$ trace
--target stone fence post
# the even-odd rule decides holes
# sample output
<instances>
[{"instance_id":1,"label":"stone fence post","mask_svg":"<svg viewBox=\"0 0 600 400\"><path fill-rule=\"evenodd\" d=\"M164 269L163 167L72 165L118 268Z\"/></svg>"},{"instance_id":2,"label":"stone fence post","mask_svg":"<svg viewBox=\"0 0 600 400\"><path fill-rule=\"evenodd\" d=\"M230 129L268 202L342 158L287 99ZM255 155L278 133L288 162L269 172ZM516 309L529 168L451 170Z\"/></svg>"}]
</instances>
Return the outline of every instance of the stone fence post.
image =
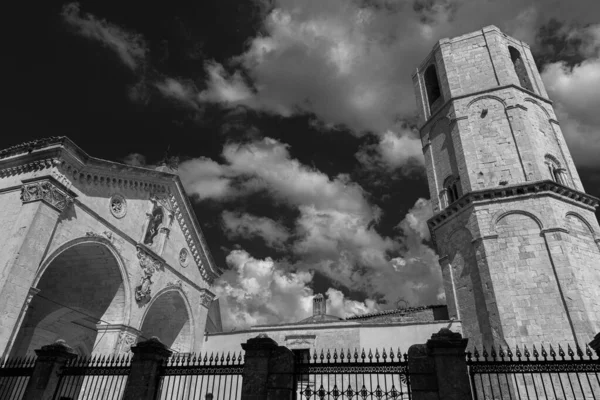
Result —
<instances>
[{"instance_id":1,"label":"stone fence post","mask_svg":"<svg viewBox=\"0 0 600 400\"><path fill-rule=\"evenodd\" d=\"M592 348L600 358L600 333L597 333L594 338L589 344L590 348Z\"/></svg>"},{"instance_id":2,"label":"stone fence post","mask_svg":"<svg viewBox=\"0 0 600 400\"><path fill-rule=\"evenodd\" d=\"M469 376L465 358L465 351L468 340L463 338L459 333L452 332L448 328L444 328L430 338L426 344L418 344L410 347L408 353L408 366L410 377L412 396L412 400L447 400L472 399Z\"/></svg>"},{"instance_id":3,"label":"stone fence post","mask_svg":"<svg viewBox=\"0 0 600 400\"><path fill-rule=\"evenodd\" d=\"M132 360L130 373L126 385L122 400L154 400L158 389L159 377L159 370L164 361L170 357L172 353L157 337L153 337L146 341L141 342L131 348L134 355Z\"/></svg>"},{"instance_id":4,"label":"stone fence post","mask_svg":"<svg viewBox=\"0 0 600 400\"><path fill-rule=\"evenodd\" d=\"M294 383L294 356L292 351L283 346L279 346L275 341L263 333L256 337L249 340L241 345L245 353L245 361L243 375L241 400L289 400L293 399Z\"/></svg>"},{"instance_id":5,"label":"stone fence post","mask_svg":"<svg viewBox=\"0 0 600 400\"><path fill-rule=\"evenodd\" d=\"M35 350L37 357L31 377L24 393L23 400L51 400L59 382L59 373L62 367L70 360L76 357L74 350L66 344L64 340L57 340L55 343L41 347L41 349Z\"/></svg>"}]
</instances>

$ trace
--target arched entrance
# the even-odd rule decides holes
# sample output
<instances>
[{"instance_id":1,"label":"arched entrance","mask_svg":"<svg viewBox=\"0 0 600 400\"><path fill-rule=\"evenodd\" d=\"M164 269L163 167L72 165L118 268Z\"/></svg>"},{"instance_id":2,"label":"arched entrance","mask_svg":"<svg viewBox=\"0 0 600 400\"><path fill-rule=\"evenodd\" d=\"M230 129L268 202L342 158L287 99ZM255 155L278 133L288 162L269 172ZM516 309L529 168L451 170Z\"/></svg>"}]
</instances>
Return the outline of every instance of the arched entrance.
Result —
<instances>
[{"instance_id":1,"label":"arched entrance","mask_svg":"<svg viewBox=\"0 0 600 400\"><path fill-rule=\"evenodd\" d=\"M141 329L143 339L148 339L153 336L158 337L162 343L169 347L172 351L180 353L190 352L192 349L193 338L192 325L187 303L181 293L177 289L172 289L159 294L150 304L143 321Z\"/></svg>"},{"instance_id":2,"label":"arched entrance","mask_svg":"<svg viewBox=\"0 0 600 400\"><path fill-rule=\"evenodd\" d=\"M15 356L28 354L44 345L50 344L59 339L63 339L81 355L91 355L98 338L97 324L121 324L125 322L126 312L127 296L119 262L109 245L94 239L81 239L61 248L41 270L34 287L39 291L33 298L27 311L15 340L11 353Z\"/></svg>"}]
</instances>

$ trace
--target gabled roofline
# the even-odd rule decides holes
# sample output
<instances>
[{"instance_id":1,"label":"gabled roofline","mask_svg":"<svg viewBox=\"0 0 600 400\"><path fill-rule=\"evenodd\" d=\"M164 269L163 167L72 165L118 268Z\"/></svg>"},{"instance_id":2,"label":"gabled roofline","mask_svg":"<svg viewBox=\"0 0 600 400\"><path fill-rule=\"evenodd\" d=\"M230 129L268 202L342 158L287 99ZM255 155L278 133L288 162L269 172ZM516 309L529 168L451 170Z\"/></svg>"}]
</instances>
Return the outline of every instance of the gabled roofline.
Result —
<instances>
[{"instance_id":1,"label":"gabled roofline","mask_svg":"<svg viewBox=\"0 0 600 400\"><path fill-rule=\"evenodd\" d=\"M220 276L222 272L215 264L194 211L180 179L177 174L110 161L90 156L65 135L58 137L50 137L24 143L0 150L0 170L17 168L19 171L28 169L24 165L31 165L31 169L37 169L40 162L47 164L46 167L53 163L46 163L48 158L59 158L63 161L71 162L76 160L80 165L72 165L71 172L83 179L99 180L101 183L130 186L158 192L172 192L166 188L174 186L177 195L184 210L181 214L187 225L191 225L192 235L196 240L208 264L209 282ZM83 172L82 168L89 168L103 170L108 170L113 173L117 172L125 176L122 178L108 178L94 174L92 170ZM154 181L158 181L163 185L147 182L148 176ZM183 225L184 235L188 236L185 229ZM64 152L68 153L70 157L65 157ZM202 266L198 264L198 266L202 273ZM27 163L28 159L32 160Z\"/></svg>"}]
</instances>

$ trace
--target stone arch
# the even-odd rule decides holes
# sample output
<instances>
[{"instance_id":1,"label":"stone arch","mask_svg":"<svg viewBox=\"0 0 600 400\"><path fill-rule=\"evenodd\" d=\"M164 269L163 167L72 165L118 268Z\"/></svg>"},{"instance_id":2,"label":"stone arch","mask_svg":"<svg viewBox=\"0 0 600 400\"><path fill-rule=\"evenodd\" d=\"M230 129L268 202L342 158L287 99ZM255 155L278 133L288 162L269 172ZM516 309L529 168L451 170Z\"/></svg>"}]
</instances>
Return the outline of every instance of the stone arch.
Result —
<instances>
[{"instance_id":1,"label":"stone arch","mask_svg":"<svg viewBox=\"0 0 600 400\"><path fill-rule=\"evenodd\" d=\"M541 218L532 212L523 210L503 210L494 214L492 218L492 229L494 233L498 233L498 226L501 221L509 215L518 214L526 216L532 219L537 225L540 231L545 228Z\"/></svg>"},{"instance_id":2,"label":"stone arch","mask_svg":"<svg viewBox=\"0 0 600 400\"><path fill-rule=\"evenodd\" d=\"M95 344L101 337L97 329L97 324L128 324L131 294L123 262L120 256L108 240L94 237L86 237L73 240L62 245L56 250L42 263L32 285L38 292L32 299L17 333L12 351L12 355L21 355L60 339L71 339L70 345L76 348L89 349L89 343Z\"/></svg>"},{"instance_id":3,"label":"stone arch","mask_svg":"<svg viewBox=\"0 0 600 400\"><path fill-rule=\"evenodd\" d=\"M529 102L534 104L537 106L544 112L548 119L549 122L552 118L550 114L547 109L540 104L540 102L535 99L528 97L527 96L524 100L525 102Z\"/></svg>"},{"instance_id":4,"label":"stone arch","mask_svg":"<svg viewBox=\"0 0 600 400\"><path fill-rule=\"evenodd\" d=\"M430 64L426 69L423 75L428 103L433 112L434 104L439 99L442 97L441 89L438 78L437 71L435 64Z\"/></svg>"},{"instance_id":5,"label":"stone arch","mask_svg":"<svg viewBox=\"0 0 600 400\"><path fill-rule=\"evenodd\" d=\"M597 234L590 223L582 216L578 213L571 211L570 211L565 214L565 217L568 222L569 217L572 217L577 219L585 226L586 226L589 231L590 235L594 238L596 238Z\"/></svg>"},{"instance_id":6,"label":"stone arch","mask_svg":"<svg viewBox=\"0 0 600 400\"><path fill-rule=\"evenodd\" d=\"M481 95L472 100L467 104L466 108L468 109L474 104L482 100L489 99L495 100L499 102L503 105L504 108L506 108L506 102L501 98L497 96L491 95Z\"/></svg>"},{"instance_id":7,"label":"stone arch","mask_svg":"<svg viewBox=\"0 0 600 400\"><path fill-rule=\"evenodd\" d=\"M148 304L140 323L141 338L146 339L155 336L159 338L163 343L176 352L189 352L193 349L194 343L194 325L192 309L184 291L176 287L167 287L156 294Z\"/></svg>"}]
</instances>

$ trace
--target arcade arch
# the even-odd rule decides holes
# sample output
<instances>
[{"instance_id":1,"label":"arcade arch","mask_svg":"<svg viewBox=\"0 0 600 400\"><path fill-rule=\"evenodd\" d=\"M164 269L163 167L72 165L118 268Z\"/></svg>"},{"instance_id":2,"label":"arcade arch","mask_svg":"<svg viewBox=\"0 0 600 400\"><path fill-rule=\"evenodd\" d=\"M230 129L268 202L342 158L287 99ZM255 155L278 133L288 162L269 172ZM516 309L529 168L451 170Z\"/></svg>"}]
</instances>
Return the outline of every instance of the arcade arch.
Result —
<instances>
[{"instance_id":1,"label":"arcade arch","mask_svg":"<svg viewBox=\"0 0 600 400\"><path fill-rule=\"evenodd\" d=\"M192 351L193 345L193 332L189 306L183 294L178 290L173 288L158 294L149 305L140 328L141 332L141 337L147 339L154 336L158 337L162 343L169 347L173 351L179 353L184 353Z\"/></svg>"},{"instance_id":2,"label":"arcade arch","mask_svg":"<svg viewBox=\"0 0 600 400\"><path fill-rule=\"evenodd\" d=\"M36 349L60 339L65 339L80 355L89 355L93 352L95 343L100 339L96 326L101 323L106 324L123 324L127 322L128 314L128 297L122 271L122 265L111 247L101 241L84 239L75 241L59 249L42 268L34 285L38 292L32 299L15 339L11 354L17 356L31 353Z\"/></svg>"}]
</instances>

